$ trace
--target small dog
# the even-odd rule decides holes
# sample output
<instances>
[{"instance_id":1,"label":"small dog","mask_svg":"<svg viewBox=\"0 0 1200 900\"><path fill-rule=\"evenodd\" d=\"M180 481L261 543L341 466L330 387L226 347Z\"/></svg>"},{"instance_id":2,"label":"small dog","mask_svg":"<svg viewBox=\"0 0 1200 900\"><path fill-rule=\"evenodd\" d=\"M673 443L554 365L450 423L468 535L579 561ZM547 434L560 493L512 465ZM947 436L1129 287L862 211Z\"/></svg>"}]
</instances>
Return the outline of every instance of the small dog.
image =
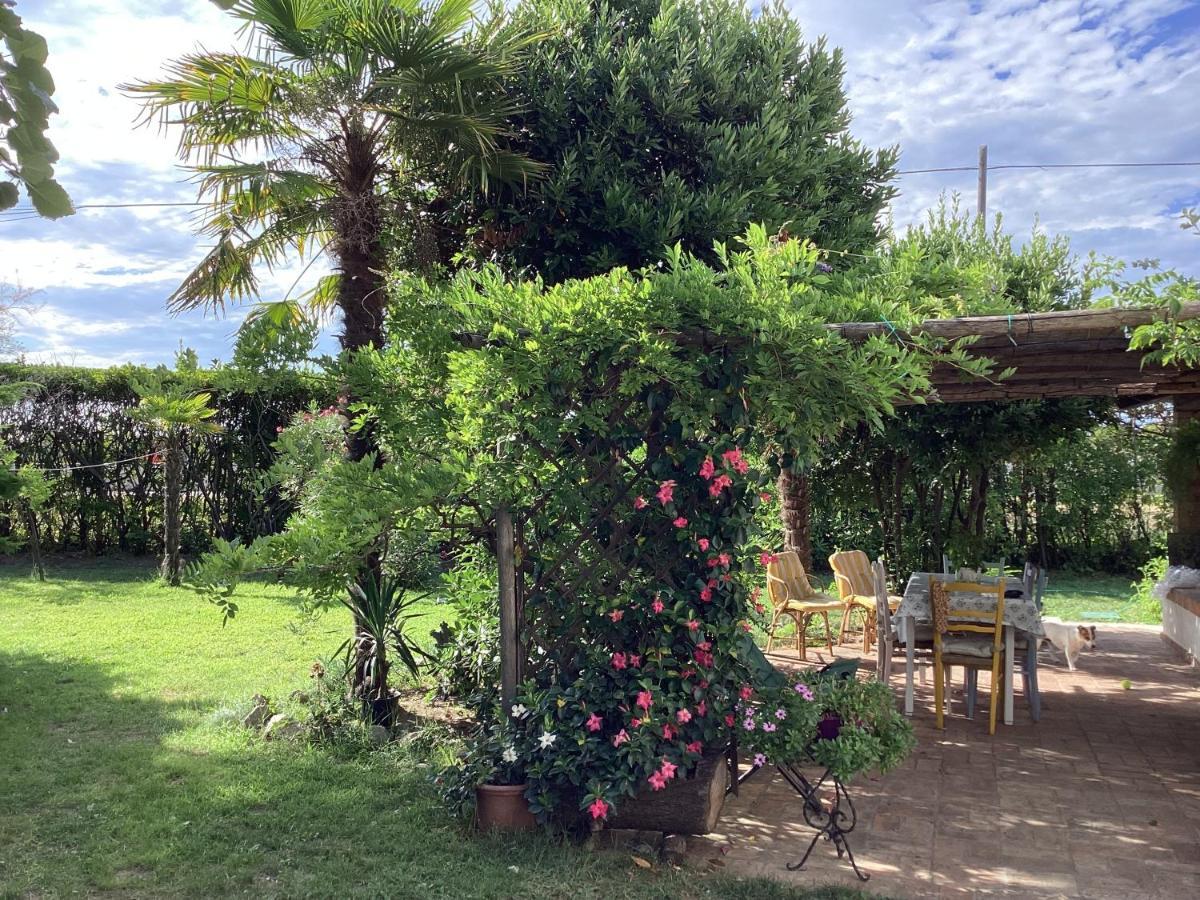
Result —
<instances>
[{"instance_id":1,"label":"small dog","mask_svg":"<svg viewBox=\"0 0 1200 900\"><path fill-rule=\"evenodd\" d=\"M1077 658L1083 649L1092 650L1096 648L1096 627L1080 625L1063 622L1056 618L1051 617L1042 619L1045 636L1043 640L1049 643L1062 653L1066 660L1070 671L1074 671Z\"/></svg>"}]
</instances>

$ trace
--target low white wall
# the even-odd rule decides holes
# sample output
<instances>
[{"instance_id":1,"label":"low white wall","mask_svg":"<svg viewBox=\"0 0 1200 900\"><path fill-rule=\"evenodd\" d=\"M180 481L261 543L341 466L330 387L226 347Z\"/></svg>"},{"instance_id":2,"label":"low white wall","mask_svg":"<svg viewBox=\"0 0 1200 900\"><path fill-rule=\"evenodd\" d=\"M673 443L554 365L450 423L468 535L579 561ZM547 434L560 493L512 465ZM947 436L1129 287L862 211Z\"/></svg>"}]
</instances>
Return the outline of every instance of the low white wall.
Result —
<instances>
[{"instance_id":1,"label":"low white wall","mask_svg":"<svg viewBox=\"0 0 1200 900\"><path fill-rule=\"evenodd\" d=\"M1165 636L1189 655L1193 664L1200 660L1200 616L1197 612L1200 607L1195 597L1200 595L1199 591L1175 589L1161 602L1163 619L1162 629Z\"/></svg>"}]
</instances>

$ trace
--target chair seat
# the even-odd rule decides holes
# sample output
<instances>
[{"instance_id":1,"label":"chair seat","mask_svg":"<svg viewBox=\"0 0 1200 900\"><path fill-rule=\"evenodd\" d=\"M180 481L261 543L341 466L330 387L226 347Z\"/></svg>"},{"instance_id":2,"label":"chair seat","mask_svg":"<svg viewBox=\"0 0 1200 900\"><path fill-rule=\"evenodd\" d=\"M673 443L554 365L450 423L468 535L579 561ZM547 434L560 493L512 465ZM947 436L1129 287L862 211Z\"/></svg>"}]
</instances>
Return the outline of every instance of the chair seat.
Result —
<instances>
[{"instance_id":1,"label":"chair seat","mask_svg":"<svg viewBox=\"0 0 1200 900\"><path fill-rule=\"evenodd\" d=\"M780 613L793 612L803 613L822 612L833 612L843 610L843 605L840 601L826 595L814 595L811 599L802 601L788 600L780 609Z\"/></svg>"},{"instance_id":2,"label":"chair seat","mask_svg":"<svg viewBox=\"0 0 1200 900\"><path fill-rule=\"evenodd\" d=\"M993 655L993 641L991 637L981 638L966 636L951 635L943 638L942 643L942 654L947 663L950 656L965 657L990 660Z\"/></svg>"},{"instance_id":3,"label":"chair seat","mask_svg":"<svg viewBox=\"0 0 1200 900\"><path fill-rule=\"evenodd\" d=\"M861 595L855 594L850 597L848 602L852 604L863 608L873 612L876 608L876 600L874 596ZM890 612L895 612L899 607L903 598L895 595L888 595L888 603Z\"/></svg>"}]
</instances>

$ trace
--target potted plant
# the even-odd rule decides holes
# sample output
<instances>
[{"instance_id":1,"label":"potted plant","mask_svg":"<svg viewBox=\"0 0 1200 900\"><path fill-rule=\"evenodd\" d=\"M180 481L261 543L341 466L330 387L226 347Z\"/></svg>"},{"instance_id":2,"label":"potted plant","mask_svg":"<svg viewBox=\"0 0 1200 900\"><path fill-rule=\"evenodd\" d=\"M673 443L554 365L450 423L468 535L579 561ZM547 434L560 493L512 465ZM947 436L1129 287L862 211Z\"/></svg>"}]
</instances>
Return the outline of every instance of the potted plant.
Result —
<instances>
[{"instance_id":1,"label":"potted plant","mask_svg":"<svg viewBox=\"0 0 1200 900\"><path fill-rule=\"evenodd\" d=\"M872 680L822 676L811 674L799 676L779 686L753 688L738 709L739 743L750 751L757 766L772 763L817 764L828 768L844 782L865 771L885 771L900 763L915 746L911 724L899 713L888 685Z\"/></svg>"},{"instance_id":2,"label":"potted plant","mask_svg":"<svg viewBox=\"0 0 1200 900\"><path fill-rule=\"evenodd\" d=\"M451 807L464 811L474 804L474 821L479 830L527 831L537 827L538 822L525 795L528 789L526 767L531 749L524 727L527 710L519 704L512 709L512 716L483 726L469 742L460 760L439 775L437 781L443 797Z\"/></svg>"}]
</instances>

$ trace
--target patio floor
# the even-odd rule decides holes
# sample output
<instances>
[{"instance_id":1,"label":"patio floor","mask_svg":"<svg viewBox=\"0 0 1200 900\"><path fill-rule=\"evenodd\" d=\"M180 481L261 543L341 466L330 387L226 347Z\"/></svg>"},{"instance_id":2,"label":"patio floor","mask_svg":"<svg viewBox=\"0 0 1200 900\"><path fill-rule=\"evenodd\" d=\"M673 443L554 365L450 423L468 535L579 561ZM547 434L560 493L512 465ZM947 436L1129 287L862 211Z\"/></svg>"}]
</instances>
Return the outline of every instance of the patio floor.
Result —
<instances>
[{"instance_id":1,"label":"patio floor","mask_svg":"<svg viewBox=\"0 0 1200 900\"><path fill-rule=\"evenodd\" d=\"M1158 897L1175 899L1200 897L1200 669L1189 668L1161 640L1157 627L1101 625L1097 650L1083 655L1074 674L1049 650L1041 656L1042 721L1033 724L1018 686L1013 726L998 725L995 738L987 736L986 676L980 676L981 708L974 720L964 719L959 682L945 732L933 728L932 679L917 688L915 725L919 746L903 767L882 777L858 779L850 786L859 817L850 845L870 881L862 886L825 841L817 844L804 871L788 872L784 864L799 860L813 833L804 823L798 797L772 768L742 786L741 795L727 802L716 834L688 840L693 861L729 872L769 876L804 885L842 884L893 897L968 896ZM795 650L771 655L777 666L797 666ZM892 683L898 692L904 679L902 663ZM1126 677L1133 682L1131 691L1120 687Z\"/></svg>"}]
</instances>

